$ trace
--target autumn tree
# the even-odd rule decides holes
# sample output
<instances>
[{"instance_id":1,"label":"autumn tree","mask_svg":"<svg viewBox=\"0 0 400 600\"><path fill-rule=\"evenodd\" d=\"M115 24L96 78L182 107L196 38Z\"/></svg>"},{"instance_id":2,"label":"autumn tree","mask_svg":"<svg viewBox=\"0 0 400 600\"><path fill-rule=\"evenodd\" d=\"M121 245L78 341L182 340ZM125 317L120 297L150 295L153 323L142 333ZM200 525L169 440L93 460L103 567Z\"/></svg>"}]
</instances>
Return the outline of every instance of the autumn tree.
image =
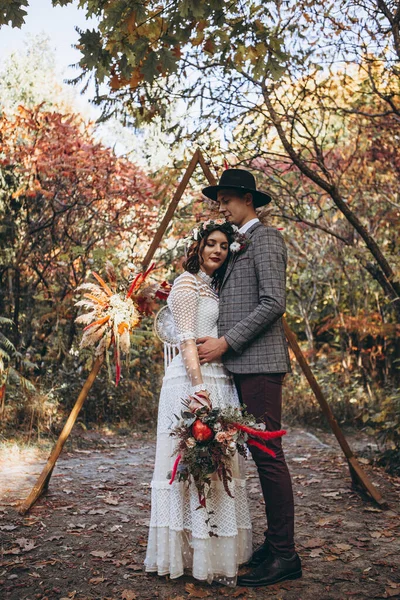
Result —
<instances>
[{"instance_id":1,"label":"autumn tree","mask_svg":"<svg viewBox=\"0 0 400 600\"><path fill-rule=\"evenodd\" d=\"M129 263L140 245L151 237L157 220L158 206L155 183L133 164L125 159L115 157L112 151L93 141L90 132L78 116L47 112L39 109L28 110L20 107L18 116L0 119L0 164L2 233L0 277L1 281L1 312L10 315L22 334L24 346L29 347L35 333L45 337L55 328L63 325L68 327L70 332L64 348L58 348L62 355L69 350L74 334L73 316L71 309L73 291L99 259L102 264L108 258Z\"/></svg>"}]
</instances>

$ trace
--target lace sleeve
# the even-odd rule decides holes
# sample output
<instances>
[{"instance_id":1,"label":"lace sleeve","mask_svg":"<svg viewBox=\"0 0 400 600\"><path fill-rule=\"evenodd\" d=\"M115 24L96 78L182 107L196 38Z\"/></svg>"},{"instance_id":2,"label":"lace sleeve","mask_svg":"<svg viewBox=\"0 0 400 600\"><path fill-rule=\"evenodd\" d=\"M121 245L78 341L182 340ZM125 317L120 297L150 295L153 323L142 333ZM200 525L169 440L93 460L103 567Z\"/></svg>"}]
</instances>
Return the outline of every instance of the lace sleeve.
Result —
<instances>
[{"instance_id":1,"label":"lace sleeve","mask_svg":"<svg viewBox=\"0 0 400 600\"><path fill-rule=\"evenodd\" d=\"M176 279L169 296L168 301L175 323L180 350L186 371L191 383L193 393L205 390L202 377L196 343L196 335L198 311L199 294L197 281L195 276L189 273L184 273Z\"/></svg>"}]
</instances>

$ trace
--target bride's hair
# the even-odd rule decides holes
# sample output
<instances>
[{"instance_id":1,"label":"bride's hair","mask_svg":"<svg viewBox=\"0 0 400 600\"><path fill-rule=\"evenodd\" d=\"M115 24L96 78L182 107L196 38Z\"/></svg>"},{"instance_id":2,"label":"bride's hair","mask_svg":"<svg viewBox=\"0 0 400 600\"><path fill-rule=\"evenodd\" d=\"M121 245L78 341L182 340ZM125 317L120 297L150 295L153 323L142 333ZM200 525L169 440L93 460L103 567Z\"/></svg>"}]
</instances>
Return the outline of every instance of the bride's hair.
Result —
<instances>
[{"instance_id":1,"label":"bride's hair","mask_svg":"<svg viewBox=\"0 0 400 600\"><path fill-rule=\"evenodd\" d=\"M221 224L215 224L215 226L208 225L206 229L202 231L197 241L193 242L188 251L186 260L183 264L183 268L190 273L197 274L203 262L202 251L210 234L215 231L220 231L227 237L228 243L228 254L226 259L223 264L219 268L215 270L212 279L212 284L215 289L219 289L224 277L228 262L231 252L229 247L233 240L234 231L228 222Z\"/></svg>"}]
</instances>

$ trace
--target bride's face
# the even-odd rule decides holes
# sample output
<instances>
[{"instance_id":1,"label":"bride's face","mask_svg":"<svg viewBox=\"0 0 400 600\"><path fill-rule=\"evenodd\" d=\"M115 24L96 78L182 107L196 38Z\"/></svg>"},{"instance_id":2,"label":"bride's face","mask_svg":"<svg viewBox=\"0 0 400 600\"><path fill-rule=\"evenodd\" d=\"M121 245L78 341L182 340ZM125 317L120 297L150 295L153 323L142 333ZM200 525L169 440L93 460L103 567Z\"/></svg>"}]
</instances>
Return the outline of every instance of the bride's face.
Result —
<instances>
[{"instance_id":1,"label":"bride's face","mask_svg":"<svg viewBox=\"0 0 400 600\"><path fill-rule=\"evenodd\" d=\"M211 276L216 269L220 268L228 256L229 244L227 236L222 231L216 230L211 232L203 244L200 250L200 255L202 259L201 264L201 269Z\"/></svg>"}]
</instances>

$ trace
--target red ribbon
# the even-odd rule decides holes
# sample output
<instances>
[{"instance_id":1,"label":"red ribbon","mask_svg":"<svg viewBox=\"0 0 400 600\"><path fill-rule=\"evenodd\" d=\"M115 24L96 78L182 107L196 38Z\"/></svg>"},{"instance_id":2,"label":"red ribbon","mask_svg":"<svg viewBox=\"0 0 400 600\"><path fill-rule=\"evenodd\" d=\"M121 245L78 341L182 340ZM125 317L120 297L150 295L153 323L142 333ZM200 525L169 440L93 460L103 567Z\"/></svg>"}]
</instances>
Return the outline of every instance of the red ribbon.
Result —
<instances>
[{"instance_id":1,"label":"red ribbon","mask_svg":"<svg viewBox=\"0 0 400 600\"><path fill-rule=\"evenodd\" d=\"M245 432L254 437L257 437L265 440L274 439L282 436L286 434L286 430L270 431L263 431L259 430L237 423L233 423L233 427Z\"/></svg>"},{"instance_id":2,"label":"red ribbon","mask_svg":"<svg viewBox=\"0 0 400 600\"><path fill-rule=\"evenodd\" d=\"M275 439L281 437L286 434L286 430L270 431L265 431L257 430L247 426L238 423L234 423L233 426L238 429L245 432L249 435L265 440ZM247 442L248 446L249 444L258 448L264 452L269 454L276 459L276 453L265 445L251 438Z\"/></svg>"},{"instance_id":3,"label":"red ribbon","mask_svg":"<svg viewBox=\"0 0 400 600\"><path fill-rule=\"evenodd\" d=\"M179 454L176 459L174 463L171 475L171 480L170 478L169 484L171 485L174 481L179 463L181 459L181 455Z\"/></svg>"},{"instance_id":4,"label":"red ribbon","mask_svg":"<svg viewBox=\"0 0 400 600\"><path fill-rule=\"evenodd\" d=\"M248 445L250 445L254 446L258 448L264 452L269 454L273 457L276 458L276 456L275 452L263 444L252 439L249 439L247 442Z\"/></svg>"}]
</instances>

